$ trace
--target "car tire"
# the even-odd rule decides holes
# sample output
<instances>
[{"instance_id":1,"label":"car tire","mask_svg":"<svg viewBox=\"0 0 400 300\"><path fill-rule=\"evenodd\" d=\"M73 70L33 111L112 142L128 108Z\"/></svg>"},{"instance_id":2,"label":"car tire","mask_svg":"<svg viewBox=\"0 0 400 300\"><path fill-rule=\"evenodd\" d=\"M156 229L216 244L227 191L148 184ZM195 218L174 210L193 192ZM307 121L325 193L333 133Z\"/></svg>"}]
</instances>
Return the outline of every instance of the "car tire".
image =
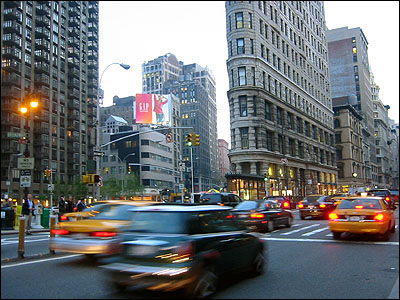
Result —
<instances>
[{"instance_id":1,"label":"car tire","mask_svg":"<svg viewBox=\"0 0 400 300\"><path fill-rule=\"evenodd\" d=\"M203 270L194 283L186 288L186 294L189 298L200 299L208 297L212 295L216 292L217 288L218 277L215 272L215 268L212 266L206 266Z\"/></svg>"},{"instance_id":2,"label":"car tire","mask_svg":"<svg viewBox=\"0 0 400 300\"><path fill-rule=\"evenodd\" d=\"M390 237L391 229L390 224L389 226L385 233L382 234L381 237L383 241L388 241Z\"/></svg>"},{"instance_id":3,"label":"car tire","mask_svg":"<svg viewBox=\"0 0 400 300\"><path fill-rule=\"evenodd\" d=\"M126 290L127 286L119 283L115 281L111 281L109 284L113 290L117 291L118 292L124 292Z\"/></svg>"},{"instance_id":4,"label":"car tire","mask_svg":"<svg viewBox=\"0 0 400 300\"><path fill-rule=\"evenodd\" d=\"M268 220L267 224L267 228L266 230L267 232L271 232L273 231L275 227L274 225L274 221L272 220Z\"/></svg>"},{"instance_id":5,"label":"car tire","mask_svg":"<svg viewBox=\"0 0 400 300\"><path fill-rule=\"evenodd\" d=\"M339 240L341 236L342 232L332 232L333 236L333 237L335 240Z\"/></svg>"},{"instance_id":6,"label":"car tire","mask_svg":"<svg viewBox=\"0 0 400 300\"><path fill-rule=\"evenodd\" d=\"M252 264L251 269L250 275L253 277L259 276L263 274L264 273L265 265L265 257L262 249L260 249L257 253L254 259Z\"/></svg>"},{"instance_id":7,"label":"car tire","mask_svg":"<svg viewBox=\"0 0 400 300\"><path fill-rule=\"evenodd\" d=\"M300 219L303 220L305 219L305 216L301 215L300 214Z\"/></svg>"},{"instance_id":8,"label":"car tire","mask_svg":"<svg viewBox=\"0 0 400 300\"><path fill-rule=\"evenodd\" d=\"M292 226L293 222L293 218L292 217L288 217L287 220L286 227L290 228Z\"/></svg>"}]
</instances>

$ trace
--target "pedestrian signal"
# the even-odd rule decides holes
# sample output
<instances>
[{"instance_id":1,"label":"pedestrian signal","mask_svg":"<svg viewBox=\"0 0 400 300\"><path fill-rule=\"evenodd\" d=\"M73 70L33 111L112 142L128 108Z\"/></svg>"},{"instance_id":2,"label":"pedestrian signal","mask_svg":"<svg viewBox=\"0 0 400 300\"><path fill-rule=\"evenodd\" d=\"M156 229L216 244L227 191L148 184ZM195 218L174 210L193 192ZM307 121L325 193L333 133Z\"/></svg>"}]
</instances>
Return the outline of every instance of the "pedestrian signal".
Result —
<instances>
[{"instance_id":1,"label":"pedestrian signal","mask_svg":"<svg viewBox=\"0 0 400 300\"><path fill-rule=\"evenodd\" d=\"M93 180L94 178L93 183L98 183L100 180L100 176L98 175L94 175L93 178Z\"/></svg>"}]
</instances>

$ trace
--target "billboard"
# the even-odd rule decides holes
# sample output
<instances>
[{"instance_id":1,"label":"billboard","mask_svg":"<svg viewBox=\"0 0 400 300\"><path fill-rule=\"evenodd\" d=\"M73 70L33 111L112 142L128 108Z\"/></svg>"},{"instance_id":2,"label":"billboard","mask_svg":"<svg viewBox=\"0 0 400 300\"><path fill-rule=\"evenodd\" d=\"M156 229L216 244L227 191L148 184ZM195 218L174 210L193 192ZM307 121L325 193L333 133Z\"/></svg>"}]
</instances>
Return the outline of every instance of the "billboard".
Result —
<instances>
[{"instance_id":1,"label":"billboard","mask_svg":"<svg viewBox=\"0 0 400 300\"><path fill-rule=\"evenodd\" d=\"M171 126L171 110L172 102L171 95L142 94L136 94L136 123L145 124L155 124L167 126Z\"/></svg>"}]
</instances>

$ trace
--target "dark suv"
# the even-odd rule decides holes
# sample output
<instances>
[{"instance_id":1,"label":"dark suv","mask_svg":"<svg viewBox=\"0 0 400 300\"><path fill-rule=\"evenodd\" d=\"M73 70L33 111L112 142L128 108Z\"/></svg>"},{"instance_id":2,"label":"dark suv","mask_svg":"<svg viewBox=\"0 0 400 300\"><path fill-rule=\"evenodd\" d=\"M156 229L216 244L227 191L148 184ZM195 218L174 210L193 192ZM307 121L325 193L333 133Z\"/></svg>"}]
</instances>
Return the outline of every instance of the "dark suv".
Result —
<instances>
[{"instance_id":1,"label":"dark suv","mask_svg":"<svg viewBox=\"0 0 400 300\"><path fill-rule=\"evenodd\" d=\"M137 208L132 216L132 224L121 234L123 253L114 258L114 262L101 266L108 271L108 278L111 285L121 291L129 286L135 286L152 290L171 291L183 289L186 296L198 298L208 297L216 291L218 278L223 274L241 270L250 270L253 275L263 274L266 251L266 243L255 234L247 232L231 217L230 208L213 205L195 205L191 204L181 205L164 204Z\"/></svg>"},{"instance_id":2,"label":"dark suv","mask_svg":"<svg viewBox=\"0 0 400 300\"><path fill-rule=\"evenodd\" d=\"M203 193L198 201L199 204L210 204L224 206L229 206L234 207L244 201L239 196L233 193Z\"/></svg>"}]
</instances>

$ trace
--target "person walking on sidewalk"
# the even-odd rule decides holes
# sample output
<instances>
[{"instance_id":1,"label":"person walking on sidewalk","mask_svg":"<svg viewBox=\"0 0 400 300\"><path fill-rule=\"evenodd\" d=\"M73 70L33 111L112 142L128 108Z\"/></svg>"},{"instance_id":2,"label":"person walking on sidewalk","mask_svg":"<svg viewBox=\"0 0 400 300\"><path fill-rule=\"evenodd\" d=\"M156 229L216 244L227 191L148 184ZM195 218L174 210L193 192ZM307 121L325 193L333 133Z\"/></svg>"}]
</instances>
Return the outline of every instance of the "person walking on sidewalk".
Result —
<instances>
[{"instance_id":1,"label":"person walking on sidewalk","mask_svg":"<svg viewBox=\"0 0 400 300\"><path fill-rule=\"evenodd\" d=\"M80 199L79 199L77 204L76 205L77 211L79 212L86 208L85 202L85 198L84 197L80 197Z\"/></svg>"},{"instance_id":2,"label":"person walking on sidewalk","mask_svg":"<svg viewBox=\"0 0 400 300\"><path fill-rule=\"evenodd\" d=\"M27 235L31 235L31 231L30 233L31 228L32 218L34 215L34 204L32 198L32 194L30 193L27 194L27 200L26 198L22 206L22 214L25 215L25 231Z\"/></svg>"},{"instance_id":3,"label":"person walking on sidewalk","mask_svg":"<svg viewBox=\"0 0 400 300\"><path fill-rule=\"evenodd\" d=\"M66 211L66 204L65 197L63 194L60 198L58 205L59 209L58 218L59 223L61 221L61 217Z\"/></svg>"},{"instance_id":4,"label":"person walking on sidewalk","mask_svg":"<svg viewBox=\"0 0 400 300\"><path fill-rule=\"evenodd\" d=\"M73 200L72 195L69 195L69 197L67 201L66 202L66 212L68 213L73 212L74 206L75 206Z\"/></svg>"}]
</instances>

